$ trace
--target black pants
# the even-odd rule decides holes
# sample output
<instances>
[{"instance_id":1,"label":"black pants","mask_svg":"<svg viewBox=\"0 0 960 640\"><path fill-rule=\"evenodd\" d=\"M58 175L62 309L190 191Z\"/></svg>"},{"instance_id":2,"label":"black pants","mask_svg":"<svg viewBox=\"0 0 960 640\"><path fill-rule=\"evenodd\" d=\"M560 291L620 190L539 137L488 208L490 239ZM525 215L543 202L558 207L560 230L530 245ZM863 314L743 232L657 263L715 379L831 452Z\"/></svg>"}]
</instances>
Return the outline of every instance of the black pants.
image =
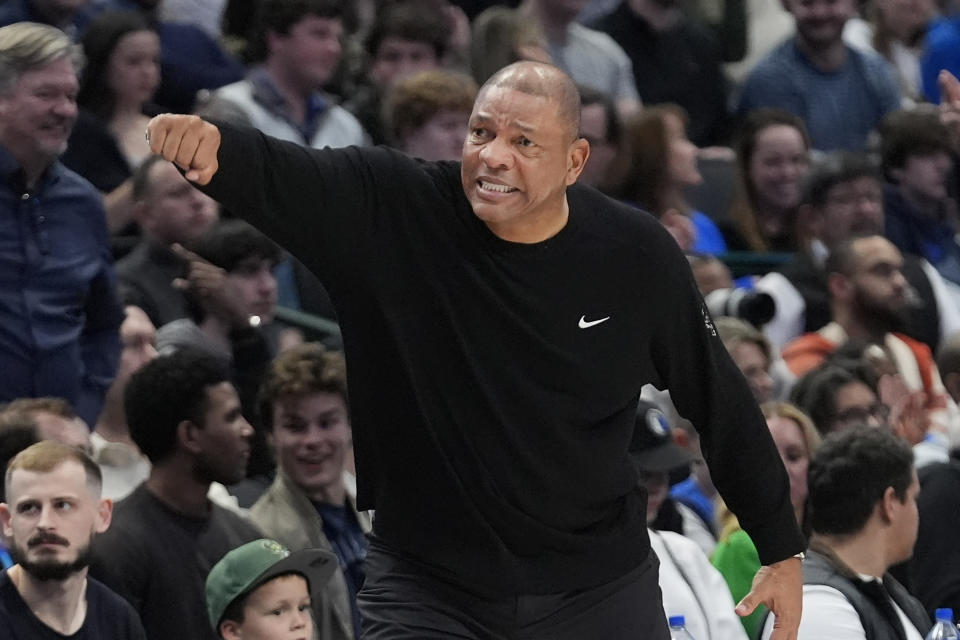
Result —
<instances>
[{"instance_id":1,"label":"black pants","mask_svg":"<svg viewBox=\"0 0 960 640\"><path fill-rule=\"evenodd\" d=\"M658 562L653 552L644 564L612 582L588 589L558 594L511 596L493 599L476 594L428 574L421 568L377 544L372 544L368 552L365 583L358 595L363 640L428 640L432 639L509 640L669 640L658 581Z\"/></svg>"}]
</instances>

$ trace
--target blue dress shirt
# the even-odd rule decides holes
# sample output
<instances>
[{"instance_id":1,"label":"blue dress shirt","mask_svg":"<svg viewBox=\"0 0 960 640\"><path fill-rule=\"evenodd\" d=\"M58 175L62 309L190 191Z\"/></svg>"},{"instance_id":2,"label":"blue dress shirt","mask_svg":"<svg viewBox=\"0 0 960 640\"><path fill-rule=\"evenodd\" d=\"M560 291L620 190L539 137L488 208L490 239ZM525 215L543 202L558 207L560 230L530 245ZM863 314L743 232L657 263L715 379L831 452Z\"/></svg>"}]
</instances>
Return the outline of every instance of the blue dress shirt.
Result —
<instances>
[{"instance_id":1,"label":"blue dress shirt","mask_svg":"<svg viewBox=\"0 0 960 640\"><path fill-rule=\"evenodd\" d=\"M121 347L118 330L125 314L117 295L104 211L100 195L87 181L55 161L33 189L27 189L24 171L6 149L0 146L0 402L22 397L56 396L67 399L89 424L93 424L101 408L105 392L115 373Z\"/></svg>"}]
</instances>

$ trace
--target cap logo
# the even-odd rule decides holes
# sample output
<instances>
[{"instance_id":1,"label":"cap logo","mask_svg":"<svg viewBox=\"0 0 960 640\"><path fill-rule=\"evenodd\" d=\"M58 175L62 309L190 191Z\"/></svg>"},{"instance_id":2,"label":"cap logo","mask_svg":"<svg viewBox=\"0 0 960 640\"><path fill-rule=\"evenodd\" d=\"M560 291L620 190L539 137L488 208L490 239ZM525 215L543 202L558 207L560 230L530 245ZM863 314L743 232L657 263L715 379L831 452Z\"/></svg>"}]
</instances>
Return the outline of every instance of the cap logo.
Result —
<instances>
[{"instance_id":1,"label":"cap logo","mask_svg":"<svg viewBox=\"0 0 960 640\"><path fill-rule=\"evenodd\" d=\"M658 409L652 408L647 411L646 418L647 425L651 433L658 438L666 437L670 432L669 424L665 415Z\"/></svg>"},{"instance_id":2,"label":"cap logo","mask_svg":"<svg viewBox=\"0 0 960 640\"><path fill-rule=\"evenodd\" d=\"M290 554L289 550L277 542L272 540L264 540L261 544L265 550L283 557L288 557Z\"/></svg>"}]
</instances>

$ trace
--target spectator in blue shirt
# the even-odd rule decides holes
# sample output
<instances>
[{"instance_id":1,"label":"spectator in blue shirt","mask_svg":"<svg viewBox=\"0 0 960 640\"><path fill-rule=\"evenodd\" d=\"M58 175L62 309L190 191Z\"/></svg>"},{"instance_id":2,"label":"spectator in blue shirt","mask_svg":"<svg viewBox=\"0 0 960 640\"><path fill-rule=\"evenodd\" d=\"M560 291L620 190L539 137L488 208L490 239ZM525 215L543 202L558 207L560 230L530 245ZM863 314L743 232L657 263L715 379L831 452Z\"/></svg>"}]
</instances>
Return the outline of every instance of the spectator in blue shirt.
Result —
<instances>
[{"instance_id":1,"label":"spectator in blue shirt","mask_svg":"<svg viewBox=\"0 0 960 640\"><path fill-rule=\"evenodd\" d=\"M119 329L124 313L117 299L102 202L94 187L58 162L77 115L77 49L60 29L34 23L20 23L0 28L0 213L6 222L0 226L0 372L0 402L20 397L55 396L68 400L88 424L96 421L105 391L114 375L120 350Z\"/></svg>"},{"instance_id":2,"label":"spectator in blue shirt","mask_svg":"<svg viewBox=\"0 0 960 640\"><path fill-rule=\"evenodd\" d=\"M863 150L868 133L875 128L883 117L900 106L900 90L887 63L877 54L855 50L844 43L842 37L844 24L855 12L855 0L784 0L784 4L794 17L796 24L796 35L784 42L759 63L746 80L738 109L741 115L759 107L776 107L797 115L804 121L815 149L826 151L838 149Z\"/></svg>"},{"instance_id":3,"label":"spectator in blue shirt","mask_svg":"<svg viewBox=\"0 0 960 640\"><path fill-rule=\"evenodd\" d=\"M943 278L956 285L960 285L960 243L956 240L960 224L957 219L956 203L948 192L948 182L954 167L949 128L941 121L938 111L932 108L896 112L886 119L881 127L882 139L880 148L882 167L889 184L884 187L885 229L884 234L903 252L925 258L934 266Z\"/></svg>"}]
</instances>

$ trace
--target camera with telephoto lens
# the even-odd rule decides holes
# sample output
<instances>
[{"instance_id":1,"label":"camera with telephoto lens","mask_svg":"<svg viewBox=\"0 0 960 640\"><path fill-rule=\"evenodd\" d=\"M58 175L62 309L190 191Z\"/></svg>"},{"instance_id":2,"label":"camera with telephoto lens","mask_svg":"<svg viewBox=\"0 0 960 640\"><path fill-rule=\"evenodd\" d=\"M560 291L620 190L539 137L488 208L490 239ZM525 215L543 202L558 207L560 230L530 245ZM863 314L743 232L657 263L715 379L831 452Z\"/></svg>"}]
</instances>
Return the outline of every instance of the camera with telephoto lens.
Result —
<instances>
[{"instance_id":1,"label":"camera with telephoto lens","mask_svg":"<svg viewBox=\"0 0 960 640\"><path fill-rule=\"evenodd\" d=\"M776 312L775 300L767 293L749 289L739 288L726 288L712 291L704 298L711 316L729 316L743 320L758 328L772 320Z\"/></svg>"}]
</instances>

